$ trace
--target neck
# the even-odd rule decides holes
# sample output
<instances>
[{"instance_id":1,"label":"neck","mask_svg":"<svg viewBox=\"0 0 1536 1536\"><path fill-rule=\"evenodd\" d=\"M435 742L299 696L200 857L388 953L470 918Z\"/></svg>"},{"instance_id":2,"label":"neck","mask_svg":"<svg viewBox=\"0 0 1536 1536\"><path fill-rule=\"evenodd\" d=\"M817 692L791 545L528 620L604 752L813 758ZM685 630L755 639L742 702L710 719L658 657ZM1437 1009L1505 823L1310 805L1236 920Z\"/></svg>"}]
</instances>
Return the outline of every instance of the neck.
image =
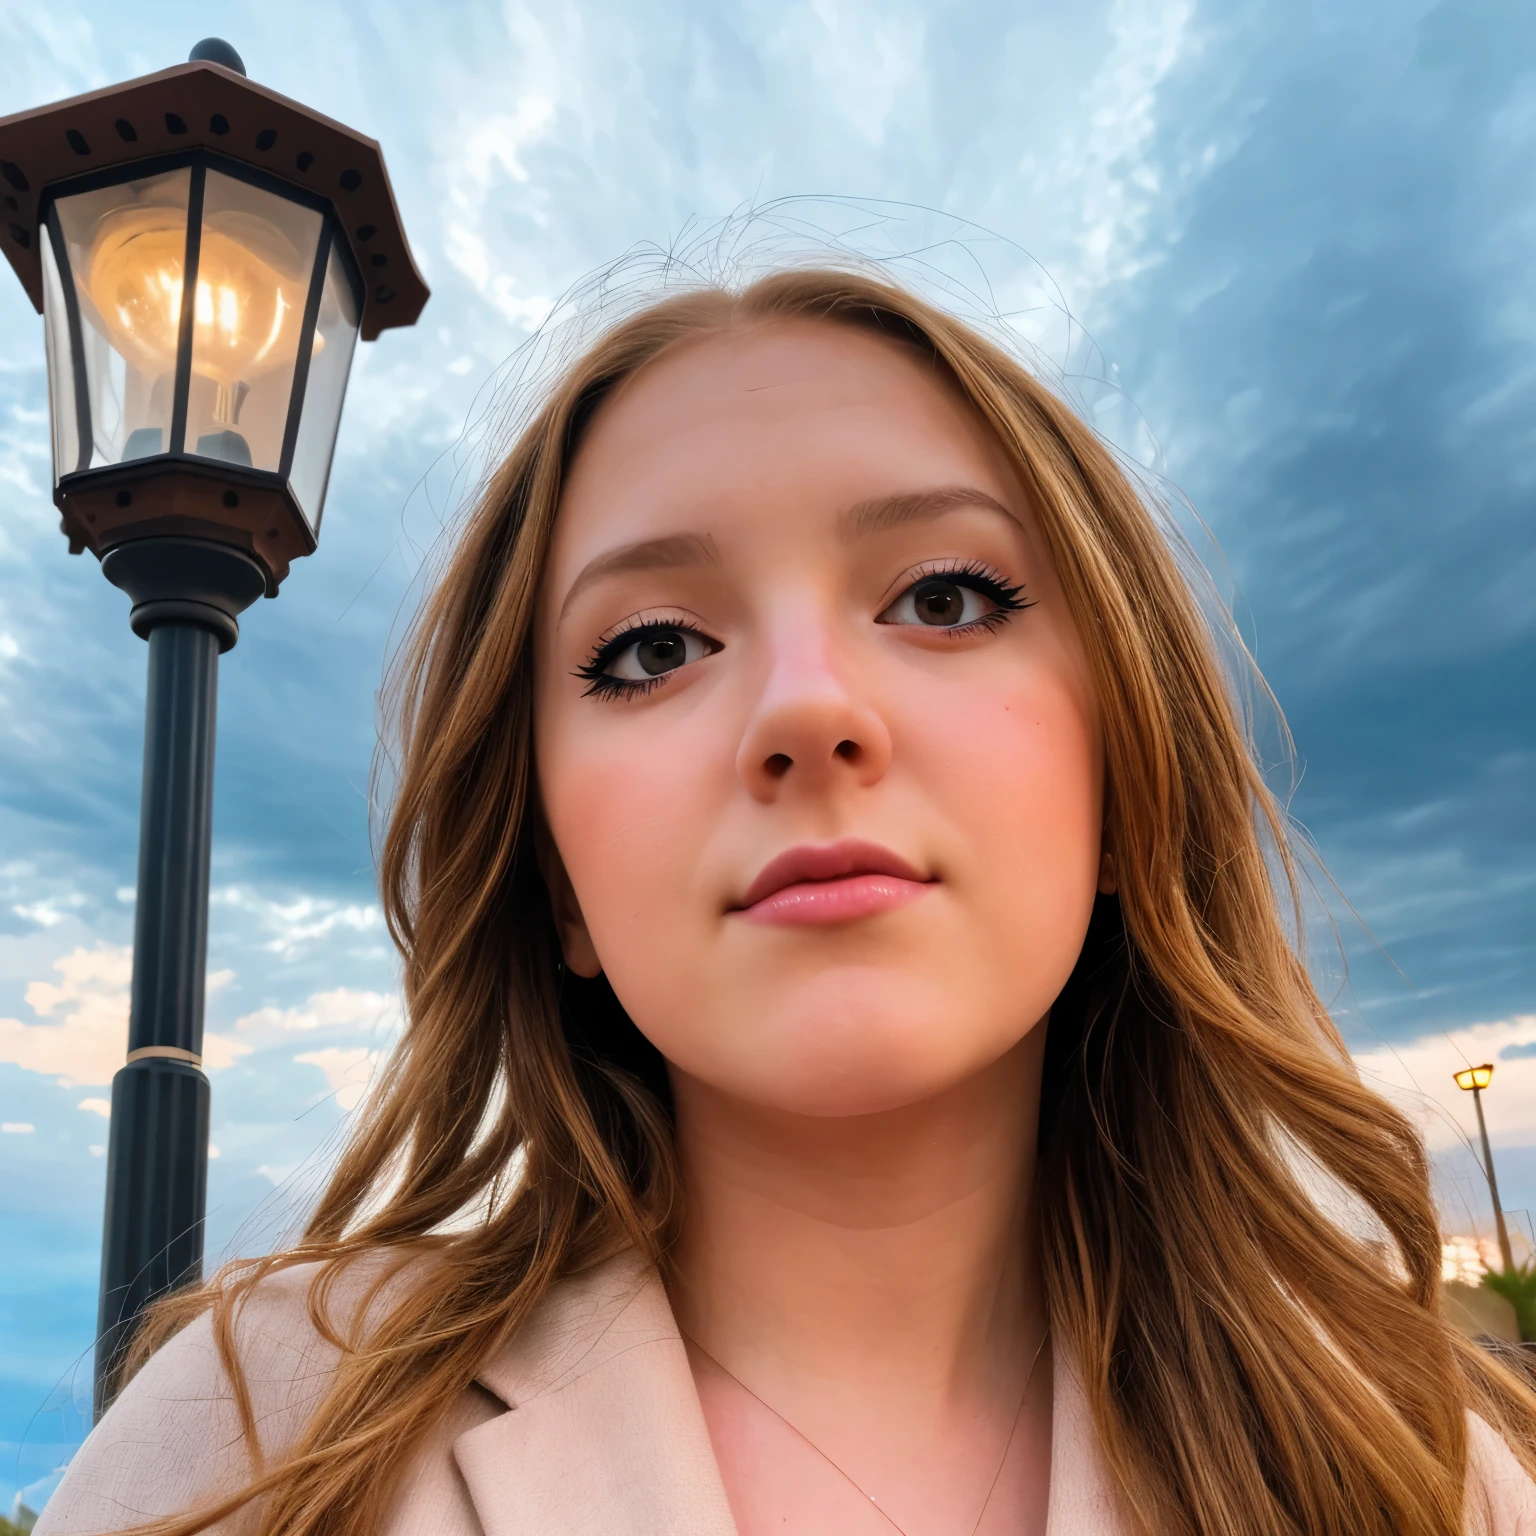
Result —
<instances>
[{"instance_id":1,"label":"neck","mask_svg":"<svg viewBox=\"0 0 1536 1536\"><path fill-rule=\"evenodd\" d=\"M687 1204L684 1228L671 1262L671 1291L681 1325L701 1346L753 1388L790 1406L810 1396L852 1395L926 1418L1014 1402L1045 1322L1032 1210L1043 1031L1042 1027L981 1073L919 1103L882 1113L848 1118L803 1116L745 1104L675 1071L676 1139Z\"/></svg>"}]
</instances>

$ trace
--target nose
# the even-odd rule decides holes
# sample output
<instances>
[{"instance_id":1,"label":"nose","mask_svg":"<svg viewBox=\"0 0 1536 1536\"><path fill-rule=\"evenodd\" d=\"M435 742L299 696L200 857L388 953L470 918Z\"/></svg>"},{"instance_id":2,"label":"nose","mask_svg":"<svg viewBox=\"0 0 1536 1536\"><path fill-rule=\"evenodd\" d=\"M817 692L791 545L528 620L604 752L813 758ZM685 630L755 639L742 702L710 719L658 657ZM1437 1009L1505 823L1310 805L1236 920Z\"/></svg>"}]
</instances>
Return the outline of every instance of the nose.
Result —
<instances>
[{"instance_id":1,"label":"nose","mask_svg":"<svg viewBox=\"0 0 1536 1536\"><path fill-rule=\"evenodd\" d=\"M741 743L737 760L738 773L754 797L767 804L789 791L818 791L844 784L855 788L877 783L890 766L892 746L889 730L879 712L858 692L850 658L835 656L829 636L809 624L789 624L771 643L767 675Z\"/></svg>"}]
</instances>

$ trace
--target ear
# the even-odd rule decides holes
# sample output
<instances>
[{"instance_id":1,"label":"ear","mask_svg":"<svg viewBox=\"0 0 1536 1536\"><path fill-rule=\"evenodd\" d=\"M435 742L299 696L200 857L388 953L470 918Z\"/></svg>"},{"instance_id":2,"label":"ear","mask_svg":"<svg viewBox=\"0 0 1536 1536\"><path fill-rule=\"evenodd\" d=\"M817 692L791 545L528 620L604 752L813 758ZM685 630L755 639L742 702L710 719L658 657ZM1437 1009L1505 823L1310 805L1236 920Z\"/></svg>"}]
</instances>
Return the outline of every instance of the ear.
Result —
<instances>
[{"instance_id":1,"label":"ear","mask_svg":"<svg viewBox=\"0 0 1536 1536\"><path fill-rule=\"evenodd\" d=\"M575 974L590 979L600 975L602 967L568 874L543 817L538 814L535 831L535 847L538 865L550 895L556 929L559 936L566 966Z\"/></svg>"},{"instance_id":2,"label":"ear","mask_svg":"<svg viewBox=\"0 0 1536 1536\"><path fill-rule=\"evenodd\" d=\"M1113 894L1118 890L1118 884L1113 853L1109 846L1106 833L1105 840L1101 847L1101 853L1097 885L1097 891L1101 894Z\"/></svg>"}]
</instances>

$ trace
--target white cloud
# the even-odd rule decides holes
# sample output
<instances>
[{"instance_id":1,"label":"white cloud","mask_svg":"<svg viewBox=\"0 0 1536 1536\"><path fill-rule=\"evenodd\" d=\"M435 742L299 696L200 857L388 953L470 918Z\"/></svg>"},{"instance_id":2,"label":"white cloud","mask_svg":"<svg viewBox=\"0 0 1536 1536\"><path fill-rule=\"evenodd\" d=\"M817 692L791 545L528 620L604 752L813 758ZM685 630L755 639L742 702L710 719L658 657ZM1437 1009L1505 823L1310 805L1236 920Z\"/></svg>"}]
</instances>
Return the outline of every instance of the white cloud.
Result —
<instances>
[{"instance_id":1,"label":"white cloud","mask_svg":"<svg viewBox=\"0 0 1536 1536\"><path fill-rule=\"evenodd\" d=\"M1526 1014L1460 1028L1354 1054L1363 1079L1411 1115L1432 1152L1467 1144L1478 1135L1472 1096L1456 1087L1453 1074L1471 1065L1492 1061L1496 1067L1493 1082L1482 1098L1491 1141L1512 1145L1536 1143L1536 1054L1516 1055L1521 1048L1536 1046L1536 1014Z\"/></svg>"},{"instance_id":2,"label":"white cloud","mask_svg":"<svg viewBox=\"0 0 1536 1536\"><path fill-rule=\"evenodd\" d=\"M392 1033L401 1022L400 1000L392 994L340 987L311 995L303 1004L287 1007L266 1006L239 1018L234 1028L244 1043L262 1049L285 1041L295 1035L325 1034L355 1039L359 1036L375 1037Z\"/></svg>"},{"instance_id":3,"label":"white cloud","mask_svg":"<svg viewBox=\"0 0 1536 1536\"><path fill-rule=\"evenodd\" d=\"M324 1074L338 1105L348 1112L358 1105L378 1064L402 1022L401 1002L395 994L339 987L311 995L304 1003L284 1008L268 1005L238 1019L234 1031L248 1048L267 1049L308 1036L328 1042L294 1056L296 1063L317 1067Z\"/></svg>"},{"instance_id":4,"label":"white cloud","mask_svg":"<svg viewBox=\"0 0 1536 1536\"><path fill-rule=\"evenodd\" d=\"M520 185L530 179L521 159L523 150L546 138L555 116L554 104L544 96L530 95L519 100L511 113L496 113L480 121L467 133L455 162L457 174L449 196L464 206L474 207L504 175Z\"/></svg>"},{"instance_id":5,"label":"white cloud","mask_svg":"<svg viewBox=\"0 0 1536 1536\"><path fill-rule=\"evenodd\" d=\"M64 1087L106 1085L122 1065L126 1054L132 955L128 947L101 945L90 949L79 947L52 963L61 978L58 983L34 979L24 992L27 1004L44 1023L30 1023L0 1016L0 1061L54 1077ZM212 1032L205 1035L203 1064L206 1070L220 1070L253 1047Z\"/></svg>"},{"instance_id":6,"label":"white cloud","mask_svg":"<svg viewBox=\"0 0 1536 1536\"><path fill-rule=\"evenodd\" d=\"M528 331L534 330L547 316L554 306L546 295L522 295L518 293L519 282L511 272L495 270L487 242L480 233L460 223L452 223L445 232L445 251L449 259L506 319ZM469 371L470 359L458 360L467 366L447 365L448 371L461 375Z\"/></svg>"},{"instance_id":7,"label":"white cloud","mask_svg":"<svg viewBox=\"0 0 1536 1536\"><path fill-rule=\"evenodd\" d=\"M1159 184L1159 173L1151 152L1159 125L1158 95L1161 84L1195 42L1191 35L1195 6L1188 0L1115 0L1108 21L1114 44L1087 90L1087 128L1080 145L1067 150L1058 165L1059 178L1082 189L1080 252L1082 287L1077 303L1089 300L1103 286L1129 278L1156 257L1147 252L1146 237L1153 211L1166 204L1168 190ZM1203 155L1196 174L1206 174L1214 161Z\"/></svg>"},{"instance_id":8,"label":"white cloud","mask_svg":"<svg viewBox=\"0 0 1536 1536\"><path fill-rule=\"evenodd\" d=\"M256 917L260 926L271 935L263 947L286 960L295 958L311 946L328 938L340 929L363 933L383 928L382 912L376 904L344 903L305 895L288 902L271 900L246 887L231 886L212 892L211 905L231 907Z\"/></svg>"},{"instance_id":9,"label":"white cloud","mask_svg":"<svg viewBox=\"0 0 1536 1536\"><path fill-rule=\"evenodd\" d=\"M775 49L810 66L831 100L860 137L873 146L882 142L897 114L910 114L922 81L927 24L920 10L909 6L903 17L894 6L871 7L860 0L812 0L812 4L785 9L779 13L780 28L772 43Z\"/></svg>"},{"instance_id":10,"label":"white cloud","mask_svg":"<svg viewBox=\"0 0 1536 1536\"><path fill-rule=\"evenodd\" d=\"M14 905L12 909L16 914L43 927L51 927L65 920L69 913L65 909L75 909L85 905L85 898L77 893L69 895Z\"/></svg>"},{"instance_id":11,"label":"white cloud","mask_svg":"<svg viewBox=\"0 0 1536 1536\"><path fill-rule=\"evenodd\" d=\"M30 1134L35 1131L35 1127L32 1123L22 1122L0 1122L0 1133L13 1134Z\"/></svg>"},{"instance_id":12,"label":"white cloud","mask_svg":"<svg viewBox=\"0 0 1536 1536\"><path fill-rule=\"evenodd\" d=\"M109 1100L95 1097L89 1097L80 1101L77 1107L81 1110L91 1112L110 1119L111 1106Z\"/></svg>"},{"instance_id":13,"label":"white cloud","mask_svg":"<svg viewBox=\"0 0 1536 1536\"><path fill-rule=\"evenodd\" d=\"M0 1060L58 1078L65 1087L105 1084L123 1063L126 1047L132 958L129 948L101 946L94 949L78 948L54 962L60 982L33 981L26 987L26 1003L39 1018L57 1021L32 1025L13 1018L0 1018Z\"/></svg>"},{"instance_id":14,"label":"white cloud","mask_svg":"<svg viewBox=\"0 0 1536 1536\"><path fill-rule=\"evenodd\" d=\"M463 277L511 323L529 331L536 329L553 307L549 296L524 292L521 280L505 264L503 241L488 236L486 223L507 183L523 187L530 179L522 157L527 149L548 137L556 116L554 103L543 94L525 94L510 111L493 112L469 125L461 122L453 153L445 158L448 212L444 229L444 255Z\"/></svg>"},{"instance_id":15,"label":"white cloud","mask_svg":"<svg viewBox=\"0 0 1536 1536\"><path fill-rule=\"evenodd\" d=\"M296 1055L295 1062L316 1066L323 1072L340 1108L346 1111L354 1110L366 1092L383 1053L376 1049L332 1047Z\"/></svg>"}]
</instances>

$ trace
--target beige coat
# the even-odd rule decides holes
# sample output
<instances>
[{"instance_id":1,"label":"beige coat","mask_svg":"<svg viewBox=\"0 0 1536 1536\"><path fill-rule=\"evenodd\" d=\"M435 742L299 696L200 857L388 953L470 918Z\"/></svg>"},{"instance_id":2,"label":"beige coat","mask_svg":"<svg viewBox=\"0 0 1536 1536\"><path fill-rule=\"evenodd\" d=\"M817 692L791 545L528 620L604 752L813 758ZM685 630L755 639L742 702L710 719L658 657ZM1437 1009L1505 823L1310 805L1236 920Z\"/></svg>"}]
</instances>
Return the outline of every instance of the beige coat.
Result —
<instances>
[{"instance_id":1,"label":"beige coat","mask_svg":"<svg viewBox=\"0 0 1536 1536\"><path fill-rule=\"evenodd\" d=\"M675 1320L656 1273L625 1256L557 1287L529 1328L489 1359L437 1431L414 1455L383 1527L389 1536L735 1536L735 1529ZM183 1511L242 1486L250 1465L206 1316L181 1333L149 1362L86 1441L36 1527L37 1534L118 1532L145 1519ZM337 1354L311 1326L304 1301L311 1270L294 1269L262 1285L236 1331L264 1450L270 1456L291 1444L326 1388ZM1048 1536L1126 1536L1078 1384L1059 1361L1055 1381ZM1536 1490L1488 1426L1472 1420L1473 1487L1481 1493L1467 1530L1499 1536L1536 1536Z\"/></svg>"}]
</instances>

